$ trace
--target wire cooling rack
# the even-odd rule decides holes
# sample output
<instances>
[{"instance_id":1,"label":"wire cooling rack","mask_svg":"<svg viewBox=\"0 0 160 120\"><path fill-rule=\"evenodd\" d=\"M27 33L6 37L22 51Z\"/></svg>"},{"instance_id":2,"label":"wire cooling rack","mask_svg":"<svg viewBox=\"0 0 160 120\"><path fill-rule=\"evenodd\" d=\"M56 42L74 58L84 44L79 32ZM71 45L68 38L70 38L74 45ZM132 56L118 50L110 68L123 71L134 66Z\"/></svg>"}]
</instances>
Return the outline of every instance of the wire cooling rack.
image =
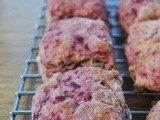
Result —
<instances>
[{"instance_id":1,"label":"wire cooling rack","mask_svg":"<svg viewBox=\"0 0 160 120\"><path fill-rule=\"evenodd\" d=\"M159 99L160 99L160 93L148 92L150 91L142 92L136 92L134 89L133 83L128 73L126 60L124 55L123 44L126 40L126 36L121 29L116 17L117 15L117 10L118 0L106 0L108 7L107 9L109 17L109 23L111 24L111 28L110 32L113 39L113 46L115 54L115 60L117 67L121 74L124 80L123 88L123 92L125 96L125 98L130 109L132 114L133 120L145 120L147 114L150 109L155 102ZM28 56L26 59L25 64L25 68L23 73L21 76L19 87L18 91L16 92L16 96L12 111L10 113L10 120L31 120L31 110L32 98L35 93L35 91L40 84L42 84L42 82L40 74L39 74L37 65L36 60L35 61L38 51L38 42L41 38L42 37L45 26L45 13L46 7L45 0L43 0L41 11L41 13L39 17L37 25L35 27L35 31L34 35L29 52Z\"/></svg>"}]
</instances>

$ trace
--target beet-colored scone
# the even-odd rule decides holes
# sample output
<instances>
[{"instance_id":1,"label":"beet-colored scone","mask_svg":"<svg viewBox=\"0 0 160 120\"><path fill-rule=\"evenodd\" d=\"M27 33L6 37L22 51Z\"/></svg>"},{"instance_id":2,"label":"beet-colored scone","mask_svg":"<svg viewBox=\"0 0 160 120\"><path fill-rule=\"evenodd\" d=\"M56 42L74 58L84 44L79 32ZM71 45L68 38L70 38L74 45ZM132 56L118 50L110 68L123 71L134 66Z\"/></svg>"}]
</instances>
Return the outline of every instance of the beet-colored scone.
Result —
<instances>
[{"instance_id":1,"label":"beet-colored scone","mask_svg":"<svg viewBox=\"0 0 160 120\"><path fill-rule=\"evenodd\" d=\"M119 21L122 26L127 33L128 33L129 28L134 22L138 22L150 20L156 19L160 18L160 0L120 0L119 6L118 9L118 13Z\"/></svg>"},{"instance_id":2,"label":"beet-colored scone","mask_svg":"<svg viewBox=\"0 0 160 120\"><path fill-rule=\"evenodd\" d=\"M40 43L40 49L38 59L38 64L41 75L43 80L46 81L51 77L53 73L59 72L63 72L69 70L74 69L81 66L89 66L100 67L106 69L111 69L114 67L114 63L112 49L110 43L111 45L111 40L108 29L104 22L100 20L95 20L84 18L72 18L70 19L62 20L50 25L45 32L42 40Z\"/></svg>"},{"instance_id":3,"label":"beet-colored scone","mask_svg":"<svg viewBox=\"0 0 160 120\"><path fill-rule=\"evenodd\" d=\"M82 67L63 73L58 73L53 75L50 81L43 83L38 89L33 99L32 110L32 120L130 120L131 116L130 112L125 102L121 87L122 85L122 79L119 74L117 70L104 70L99 68L93 67Z\"/></svg>"},{"instance_id":4,"label":"beet-colored scone","mask_svg":"<svg viewBox=\"0 0 160 120\"><path fill-rule=\"evenodd\" d=\"M132 77L134 81L136 86L142 86L148 89L149 90L156 91L160 91L160 47L160 20L155 20L151 21L148 21L140 23L137 23L132 26L131 27L129 34L127 43L125 46L125 51L129 66L129 70Z\"/></svg>"},{"instance_id":5,"label":"beet-colored scone","mask_svg":"<svg viewBox=\"0 0 160 120\"><path fill-rule=\"evenodd\" d=\"M148 115L146 120L160 120L160 101L155 105L153 106Z\"/></svg>"},{"instance_id":6,"label":"beet-colored scone","mask_svg":"<svg viewBox=\"0 0 160 120\"><path fill-rule=\"evenodd\" d=\"M103 0L47 0L47 21L50 22L58 20L63 19L74 17L85 17L95 19L101 19L105 21L107 21L107 16L105 8L105 4Z\"/></svg>"}]
</instances>

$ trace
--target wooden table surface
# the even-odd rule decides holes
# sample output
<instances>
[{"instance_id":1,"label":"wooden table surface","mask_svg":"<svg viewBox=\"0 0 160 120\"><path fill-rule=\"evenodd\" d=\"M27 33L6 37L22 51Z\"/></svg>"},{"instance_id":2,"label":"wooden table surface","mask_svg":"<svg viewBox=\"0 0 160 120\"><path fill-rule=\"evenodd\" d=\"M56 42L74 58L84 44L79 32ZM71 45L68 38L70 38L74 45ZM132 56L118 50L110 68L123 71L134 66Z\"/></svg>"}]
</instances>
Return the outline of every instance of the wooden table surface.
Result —
<instances>
[{"instance_id":1,"label":"wooden table surface","mask_svg":"<svg viewBox=\"0 0 160 120\"><path fill-rule=\"evenodd\" d=\"M8 120L9 118L9 112L11 111L15 97L15 93L18 88L19 80L20 80L19 76L22 74L24 67L24 61L28 51L31 43L31 39L34 31L34 24L36 24L38 16L38 14L40 11L40 7L42 0L0 0L0 120Z\"/></svg>"}]
</instances>

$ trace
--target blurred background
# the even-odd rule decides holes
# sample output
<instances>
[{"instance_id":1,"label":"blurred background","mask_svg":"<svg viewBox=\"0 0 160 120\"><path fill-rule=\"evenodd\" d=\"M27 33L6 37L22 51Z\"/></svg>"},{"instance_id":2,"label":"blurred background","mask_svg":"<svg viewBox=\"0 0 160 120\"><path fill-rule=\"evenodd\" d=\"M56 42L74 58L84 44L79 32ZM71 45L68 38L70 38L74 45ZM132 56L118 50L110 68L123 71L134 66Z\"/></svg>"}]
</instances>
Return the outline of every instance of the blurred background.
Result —
<instances>
[{"instance_id":1,"label":"blurred background","mask_svg":"<svg viewBox=\"0 0 160 120\"><path fill-rule=\"evenodd\" d=\"M34 26L37 22L38 14L40 11L41 1L43 0L0 0L0 120L8 120L9 116L9 112L11 111L15 97L15 93L18 89L19 81L24 68L24 61L27 55L31 43L31 39L33 35L34 31Z\"/></svg>"}]
</instances>

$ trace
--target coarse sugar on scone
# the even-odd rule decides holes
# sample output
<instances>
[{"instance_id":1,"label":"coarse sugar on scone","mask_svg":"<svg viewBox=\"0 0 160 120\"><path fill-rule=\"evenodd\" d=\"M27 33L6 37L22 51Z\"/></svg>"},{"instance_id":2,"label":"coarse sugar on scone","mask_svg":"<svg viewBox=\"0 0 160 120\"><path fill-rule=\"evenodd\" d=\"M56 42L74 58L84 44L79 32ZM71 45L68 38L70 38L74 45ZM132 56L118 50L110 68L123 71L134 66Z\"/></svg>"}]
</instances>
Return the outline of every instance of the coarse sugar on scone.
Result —
<instances>
[{"instance_id":1,"label":"coarse sugar on scone","mask_svg":"<svg viewBox=\"0 0 160 120\"><path fill-rule=\"evenodd\" d=\"M64 72L68 70L74 69L78 67L84 66L88 66L99 67L106 69L111 69L115 67L111 42L112 41L109 32L108 28L103 21L99 20L95 20L86 18L69 18L71 19L61 20L49 26L44 33L42 40L40 41L39 50L39 54L37 58L39 69L40 72L43 80L46 81L54 74L52 73L60 72Z\"/></svg>"},{"instance_id":2,"label":"coarse sugar on scone","mask_svg":"<svg viewBox=\"0 0 160 120\"><path fill-rule=\"evenodd\" d=\"M160 101L158 101L156 105L154 105L147 116L147 119L145 120L160 120Z\"/></svg>"},{"instance_id":3,"label":"coarse sugar on scone","mask_svg":"<svg viewBox=\"0 0 160 120\"><path fill-rule=\"evenodd\" d=\"M160 47L160 20L151 20L153 21L148 21L140 23L137 23L132 26L131 26L128 38L128 40L125 46L125 52L128 62L129 66L129 70L132 77L134 81L136 86L141 86L153 91L160 91Z\"/></svg>"},{"instance_id":4,"label":"coarse sugar on scone","mask_svg":"<svg viewBox=\"0 0 160 120\"><path fill-rule=\"evenodd\" d=\"M85 17L93 19L101 19L107 22L107 15L105 2L102 0L47 0L47 12L46 17L48 22L52 22L58 20L74 17Z\"/></svg>"},{"instance_id":5,"label":"coarse sugar on scone","mask_svg":"<svg viewBox=\"0 0 160 120\"><path fill-rule=\"evenodd\" d=\"M93 67L81 67L74 70L71 70L64 73L58 73L53 75L48 82L43 83L38 89L33 99L32 110L32 120L131 120L131 115L129 110L125 102L121 87L122 85L122 79L118 71L114 70L104 70L99 68Z\"/></svg>"},{"instance_id":6,"label":"coarse sugar on scone","mask_svg":"<svg viewBox=\"0 0 160 120\"><path fill-rule=\"evenodd\" d=\"M125 31L126 32L128 33L129 29L129 28L133 23L138 22L146 21L155 19L159 19L160 17L160 0L120 0L120 2L118 8L118 16L120 24L121 24Z\"/></svg>"}]
</instances>

